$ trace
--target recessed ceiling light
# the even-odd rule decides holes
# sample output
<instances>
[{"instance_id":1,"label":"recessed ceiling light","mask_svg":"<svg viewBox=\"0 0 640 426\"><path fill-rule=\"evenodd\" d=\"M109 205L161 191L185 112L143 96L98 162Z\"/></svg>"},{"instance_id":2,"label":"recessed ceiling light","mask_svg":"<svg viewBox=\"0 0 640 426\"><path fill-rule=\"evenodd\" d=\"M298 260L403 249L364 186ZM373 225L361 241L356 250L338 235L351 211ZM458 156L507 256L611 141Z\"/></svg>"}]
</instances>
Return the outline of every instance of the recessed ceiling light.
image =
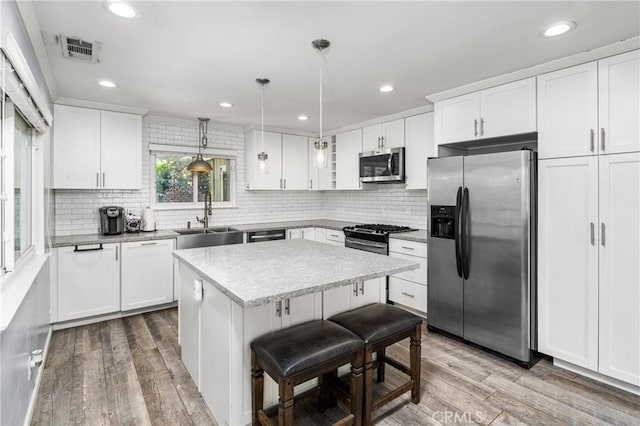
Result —
<instances>
[{"instance_id":1,"label":"recessed ceiling light","mask_svg":"<svg viewBox=\"0 0 640 426\"><path fill-rule=\"evenodd\" d=\"M310 118L306 115L300 115L296 118L298 118L298 120L304 121L309 119Z\"/></svg>"},{"instance_id":2,"label":"recessed ceiling light","mask_svg":"<svg viewBox=\"0 0 640 426\"><path fill-rule=\"evenodd\" d=\"M103 87L110 88L114 88L118 86L113 82L108 80L99 80L98 79L97 84Z\"/></svg>"},{"instance_id":3,"label":"recessed ceiling light","mask_svg":"<svg viewBox=\"0 0 640 426\"><path fill-rule=\"evenodd\" d=\"M230 108L234 105L228 102L222 102L218 105L221 107L226 108Z\"/></svg>"},{"instance_id":4,"label":"recessed ceiling light","mask_svg":"<svg viewBox=\"0 0 640 426\"><path fill-rule=\"evenodd\" d=\"M384 85L380 87L379 88L378 90L383 93L385 93L390 92L394 90L394 87L391 85Z\"/></svg>"},{"instance_id":5,"label":"recessed ceiling light","mask_svg":"<svg viewBox=\"0 0 640 426\"><path fill-rule=\"evenodd\" d=\"M130 5L124 2L117 1L107 2L107 9L112 13L120 17L130 19L134 19L139 17L140 15L137 9Z\"/></svg>"},{"instance_id":6,"label":"recessed ceiling light","mask_svg":"<svg viewBox=\"0 0 640 426\"><path fill-rule=\"evenodd\" d=\"M577 23L570 21L564 21L562 22L558 22L553 24L544 30L543 35L547 37L552 37L556 36L561 35L575 28Z\"/></svg>"}]
</instances>

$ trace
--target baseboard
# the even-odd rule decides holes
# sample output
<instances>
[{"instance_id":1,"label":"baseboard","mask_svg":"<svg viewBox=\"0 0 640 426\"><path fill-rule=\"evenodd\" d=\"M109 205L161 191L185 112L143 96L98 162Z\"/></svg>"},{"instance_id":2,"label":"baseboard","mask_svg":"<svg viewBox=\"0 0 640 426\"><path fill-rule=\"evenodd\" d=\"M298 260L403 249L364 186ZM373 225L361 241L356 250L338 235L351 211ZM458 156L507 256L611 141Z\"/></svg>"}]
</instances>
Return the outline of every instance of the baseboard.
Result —
<instances>
[{"instance_id":1,"label":"baseboard","mask_svg":"<svg viewBox=\"0 0 640 426\"><path fill-rule=\"evenodd\" d=\"M617 388L636 395L640 395L640 387L634 385L602 374L567 362L556 358L553 358L553 365L589 378L594 380Z\"/></svg>"},{"instance_id":2,"label":"baseboard","mask_svg":"<svg viewBox=\"0 0 640 426\"><path fill-rule=\"evenodd\" d=\"M142 308L124 312L120 311L108 314L94 316L94 317L83 318L75 320L71 320L62 322L54 323L53 326L54 331L69 328L86 325L109 320L116 319L148 312L166 309L178 306L178 302L174 301L166 304Z\"/></svg>"},{"instance_id":3,"label":"baseboard","mask_svg":"<svg viewBox=\"0 0 640 426\"><path fill-rule=\"evenodd\" d=\"M28 426L31 424L33 413L38 397L43 374L47 358L53 331L53 327L50 326L43 350L43 357L42 364L38 367L36 379L27 410L25 417L24 426Z\"/></svg>"}]
</instances>

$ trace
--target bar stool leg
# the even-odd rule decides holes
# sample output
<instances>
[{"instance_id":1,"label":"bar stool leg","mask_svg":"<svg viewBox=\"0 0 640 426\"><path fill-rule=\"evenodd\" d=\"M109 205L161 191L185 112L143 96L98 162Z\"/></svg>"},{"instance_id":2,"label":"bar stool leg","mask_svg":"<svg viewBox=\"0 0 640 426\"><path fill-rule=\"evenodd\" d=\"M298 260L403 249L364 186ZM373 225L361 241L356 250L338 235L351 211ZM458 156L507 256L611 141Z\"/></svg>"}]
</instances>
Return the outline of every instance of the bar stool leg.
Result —
<instances>
[{"instance_id":1,"label":"bar stool leg","mask_svg":"<svg viewBox=\"0 0 640 426\"><path fill-rule=\"evenodd\" d=\"M411 391L411 401L415 404L419 403L420 399L420 390L421 368L421 328L422 324L418 324L410 338L410 366L412 383L413 383Z\"/></svg>"},{"instance_id":2,"label":"bar stool leg","mask_svg":"<svg viewBox=\"0 0 640 426\"><path fill-rule=\"evenodd\" d=\"M373 398L373 352L371 346L366 346L364 352L364 385L363 383L364 391L363 411L362 420L364 425L370 425L372 420Z\"/></svg>"},{"instance_id":3,"label":"bar stool leg","mask_svg":"<svg viewBox=\"0 0 640 426\"><path fill-rule=\"evenodd\" d=\"M318 377L318 385L320 389L319 404L319 411L323 412L330 408L336 407L337 403L337 399L335 395L330 388L333 382L337 382L337 369L330 372L322 375Z\"/></svg>"},{"instance_id":4,"label":"bar stool leg","mask_svg":"<svg viewBox=\"0 0 640 426\"><path fill-rule=\"evenodd\" d=\"M258 412L263 409L264 374L263 370L260 366L257 360L257 356L255 352L251 350L251 366L252 386L253 390L252 395L252 425L256 425L260 424L258 417Z\"/></svg>"},{"instance_id":5,"label":"bar stool leg","mask_svg":"<svg viewBox=\"0 0 640 426\"><path fill-rule=\"evenodd\" d=\"M382 348L377 351L376 364L377 362L377 382L380 383L384 382L385 378L385 367L386 363L384 361L386 350L386 348Z\"/></svg>"},{"instance_id":6,"label":"bar stool leg","mask_svg":"<svg viewBox=\"0 0 640 426\"><path fill-rule=\"evenodd\" d=\"M351 413L355 416L354 425L359 426L363 424L363 352L359 351L354 358L351 364L350 396L350 405Z\"/></svg>"},{"instance_id":7,"label":"bar stool leg","mask_svg":"<svg viewBox=\"0 0 640 426\"><path fill-rule=\"evenodd\" d=\"M279 396L278 419L278 426L293 426L294 395L294 388L293 383L291 380L284 378L279 378Z\"/></svg>"}]
</instances>

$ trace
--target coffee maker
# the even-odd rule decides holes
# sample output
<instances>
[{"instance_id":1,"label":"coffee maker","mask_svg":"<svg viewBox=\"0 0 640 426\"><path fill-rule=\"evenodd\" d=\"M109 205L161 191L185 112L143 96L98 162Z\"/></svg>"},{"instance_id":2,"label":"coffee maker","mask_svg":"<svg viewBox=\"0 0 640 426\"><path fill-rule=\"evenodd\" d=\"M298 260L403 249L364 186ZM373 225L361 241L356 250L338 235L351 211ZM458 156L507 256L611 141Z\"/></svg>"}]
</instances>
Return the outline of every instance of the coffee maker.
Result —
<instances>
[{"instance_id":1,"label":"coffee maker","mask_svg":"<svg viewBox=\"0 0 640 426\"><path fill-rule=\"evenodd\" d=\"M122 234L124 231L124 208L117 206L106 206L99 208L100 218L100 227L102 235L113 235Z\"/></svg>"}]
</instances>

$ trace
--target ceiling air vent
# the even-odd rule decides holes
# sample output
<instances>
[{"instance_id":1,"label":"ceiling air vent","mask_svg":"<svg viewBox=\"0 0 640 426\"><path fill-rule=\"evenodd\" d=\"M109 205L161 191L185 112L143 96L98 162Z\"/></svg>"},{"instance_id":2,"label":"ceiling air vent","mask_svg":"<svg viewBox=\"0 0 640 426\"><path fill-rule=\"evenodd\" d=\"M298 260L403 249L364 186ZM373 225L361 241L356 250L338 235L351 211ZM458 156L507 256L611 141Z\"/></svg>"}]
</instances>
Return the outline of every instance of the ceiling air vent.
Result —
<instances>
[{"instance_id":1,"label":"ceiling air vent","mask_svg":"<svg viewBox=\"0 0 640 426\"><path fill-rule=\"evenodd\" d=\"M91 42L83 40L77 37L73 37L60 34L59 39L62 49L63 56L67 58L78 60L85 62L95 63L99 62L99 54L101 43L95 41Z\"/></svg>"}]
</instances>

